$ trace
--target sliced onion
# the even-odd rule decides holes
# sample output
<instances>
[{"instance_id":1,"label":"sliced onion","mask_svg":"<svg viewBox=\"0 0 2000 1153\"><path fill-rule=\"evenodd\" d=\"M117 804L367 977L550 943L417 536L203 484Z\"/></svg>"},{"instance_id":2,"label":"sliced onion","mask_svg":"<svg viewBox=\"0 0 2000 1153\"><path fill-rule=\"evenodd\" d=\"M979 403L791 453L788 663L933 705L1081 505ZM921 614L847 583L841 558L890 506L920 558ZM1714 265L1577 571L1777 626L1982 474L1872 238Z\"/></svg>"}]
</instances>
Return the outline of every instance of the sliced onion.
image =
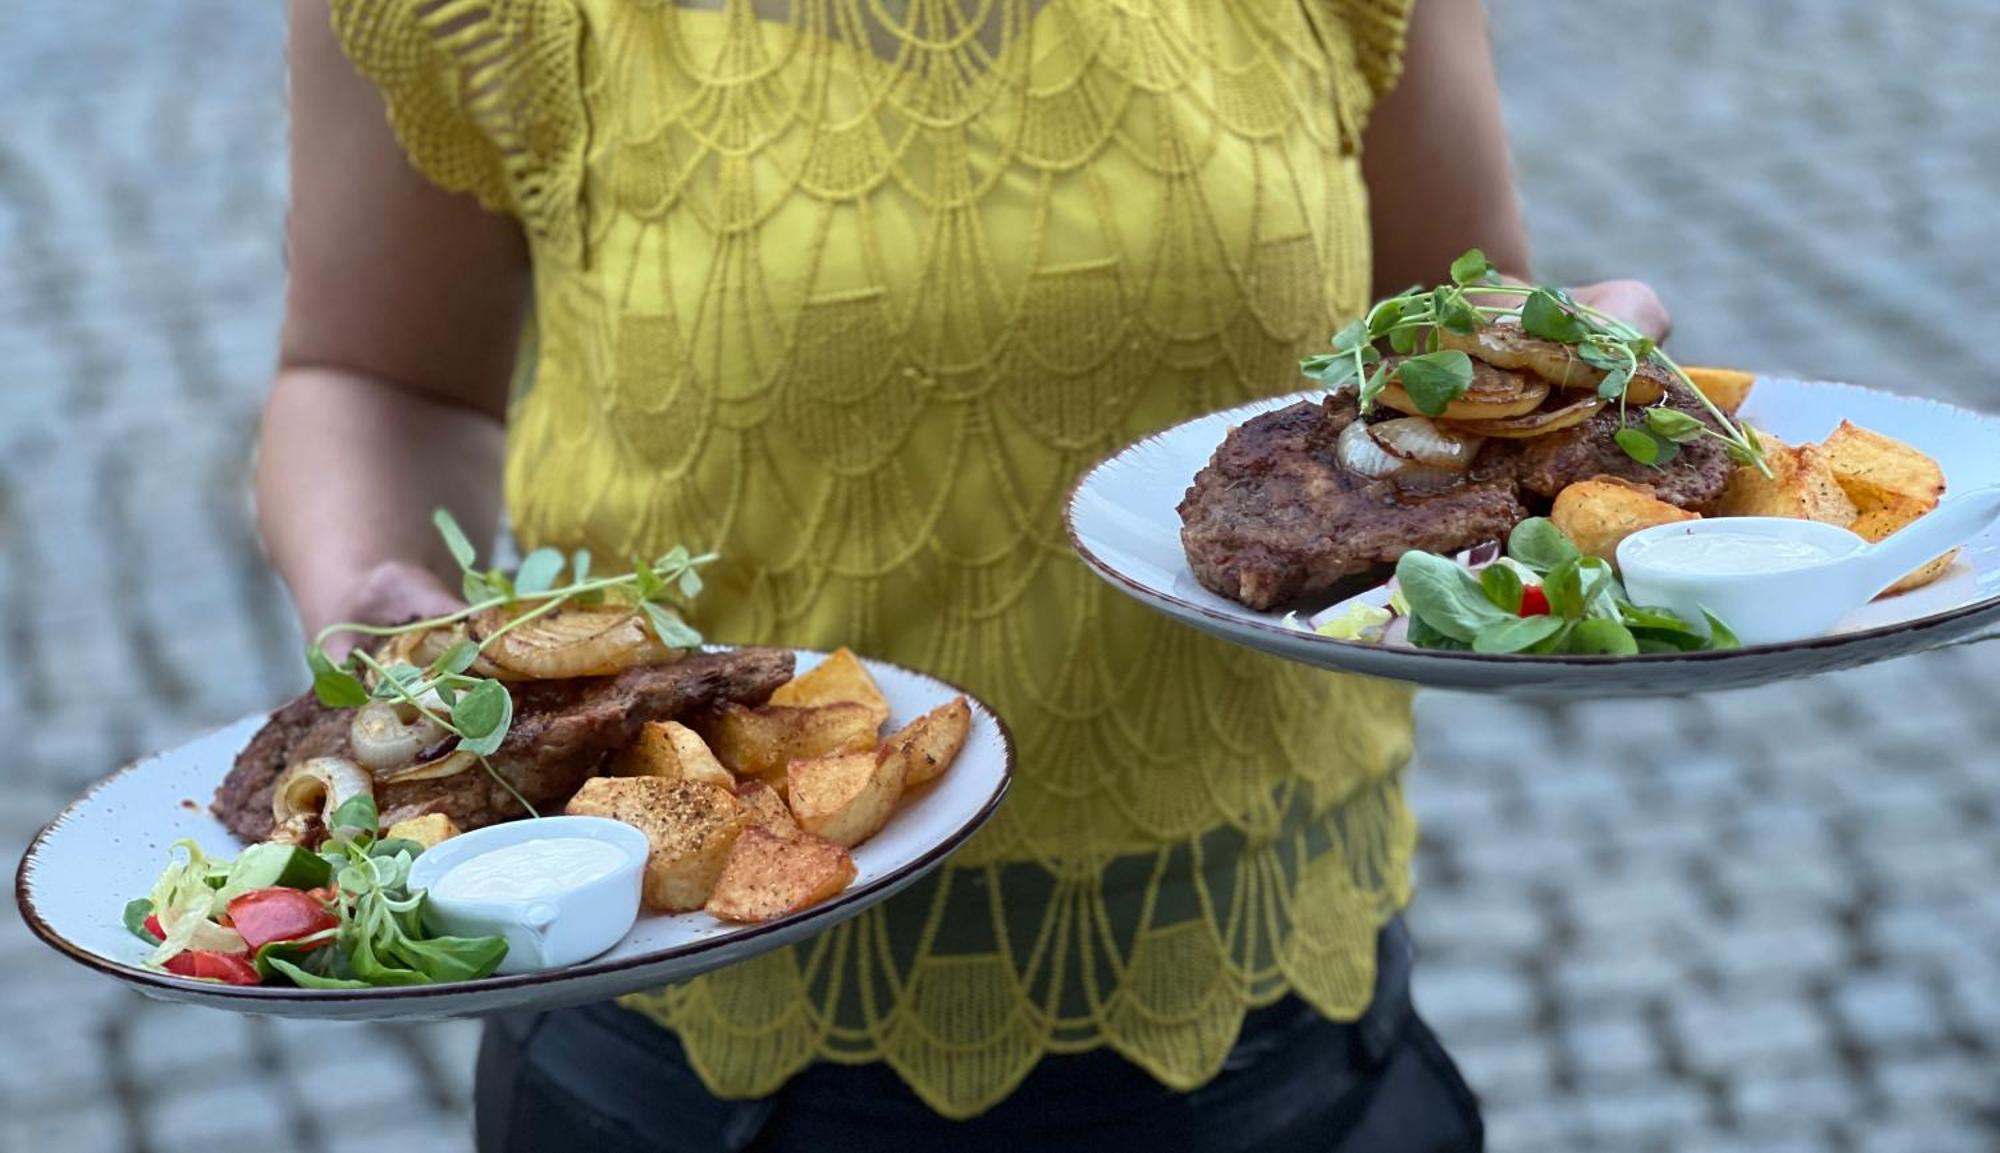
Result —
<instances>
[{"instance_id":1,"label":"sliced onion","mask_svg":"<svg viewBox=\"0 0 2000 1153\"><path fill-rule=\"evenodd\" d=\"M247 952L247 944L237 931L211 920L207 912L171 906L159 911L157 915L164 934L163 941L172 941L180 946L170 951L169 956L185 951L195 950L234 954Z\"/></svg>"},{"instance_id":2,"label":"sliced onion","mask_svg":"<svg viewBox=\"0 0 2000 1153\"><path fill-rule=\"evenodd\" d=\"M1409 417L1378 422L1367 426L1368 433L1384 451L1395 457L1433 468L1446 468L1461 472L1469 468L1482 442L1481 438L1448 432L1427 418Z\"/></svg>"},{"instance_id":3,"label":"sliced onion","mask_svg":"<svg viewBox=\"0 0 2000 1153\"><path fill-rule=\"evenodd\" d=\"M476 754L464 749L456 749L419 764L392 772L377 775L376 782L385 785L444 778L459 774L477 765L478 761Z\"/></svg>"},{"instance_id":4,"label":"sliced onion","mask_svg":"<svg viewBox=\"0 0 2000 1153\"><path fill-rule=\"evenodd\" d=\"M380 778L387 771L412 765L424 751L447 735L447 730L409 704L401 702L373 701L358 710L350 728L350 740L355 762Z\"/></svg>"},{"instance_id":5,"label":"sliced onion","mask_svg":"<svg viewBox=\"0 0 2000 1153\"><path fill-rule=\"evenodd\" d=\"M611 675L633 667L671 663L683 655L679 650L668 648L649 630L641 613L628 606L575 607L563 608L500 633L511 618L499 608L485 612L472 622L471 636L478 641L497 636L486 648L484 655L505 672L528 679L556 679Z\"/></svg>"},{"instance_id":6,"label":"sliced onion","mask_svg":"<svg viewBox=\"0 0 2000 1153\"><path fill-rule=\"evenodd\" d=\"M1372 427L1356 419L1343 429L1337 444L1337 458L1342 467L1359 476L1373 480L1393 480L1399 487L1426 490L1448 487L1463 477L1464 467L1438 467L1392 453L1384 443L1370 432Z\"/></svg>"},{"instance_id":7,"label":"sliced onion","mask_svg":"<svg viewBox=\"0 0 2000 1153\"><path fill-rule=\"evenodd\" d=\"M1480 421L1451 421L1444 425L1451 431L1466 435L1519 439L1534 438L1584 423L1604 409L1608 402L1602 398L1592 395L1556 409L1545 410L1506 420Z\"/></svg>"},{"instance_id":8,"label":"sliced onion","mask_svg":"<svg viewBox=\"0 0 2000 1153\"><path fill-rule=\"evenodd\" d=\"M1441 348L1456 349L1497 368L1530 371L1561 388L1595 390L1607 373L1583 361L1571 347L1527 333L1516 323L1506 322L1483 326L1468 335L1439 329L1439 344ZM1626 398L1630 404L1648 405L1657 401L1664 392L1663 384L1651 374L1643 371L1633 377L1627 385Z\"/></svg>"},{"instance_id":9,"label":"sliced onion","mask_svg":"<svg viewBox=\"0 0 2000 1153\"><path fill-rule=\"evenodd\" d=\"M459 641L468 639L466 625L456 624L429 629L421 632L398 634L385 647L380 659L387 665L406 663L419 668L427 668ZM504 672L481 655L477 657L467 671L472 675L491 678L504 677Z\"/></svg>"},{"instance_id":10,"label":"sliced onion","mask_svg":"<svg viewBox=\"0 0 2000 1153\"><path fill-rule=\"evenodd\" d=\"M323 827L340 806L356 796L373 796L373 780L352 761L341 757L325 756L312 758L287 768L275 782L272 795L273 814L277 829L272 839L302 843L311 837L316 823Z\"/></svg>"}]
</instances>

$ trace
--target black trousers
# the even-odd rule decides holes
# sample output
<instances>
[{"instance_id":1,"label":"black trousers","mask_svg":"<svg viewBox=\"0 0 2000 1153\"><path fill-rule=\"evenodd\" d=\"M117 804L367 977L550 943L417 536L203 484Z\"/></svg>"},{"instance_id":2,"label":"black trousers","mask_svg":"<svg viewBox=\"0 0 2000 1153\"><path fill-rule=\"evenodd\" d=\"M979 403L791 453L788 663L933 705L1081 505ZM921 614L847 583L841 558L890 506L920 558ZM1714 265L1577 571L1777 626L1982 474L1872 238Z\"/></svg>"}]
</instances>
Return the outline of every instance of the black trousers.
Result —
<instances>
[{"instance_id":1,"label":"black trousers","mask_svg":"<svg viewBox=\"0 0 2000 1153\"><path fill-rule=\"evenodd\" d=\"M1382 933L1376 997L1370 1011L1355 1023L1332 1023L1293 997L1251 1014L1220 1075L1191 1093L1174 1092L1109 1050L1043 1059L1013 1094L981 1116L960 1123L936 1116L885 1065L811 1065L768 1099L728 1102L709 1095L692 1071L676 1038L639 1015L610 1005L490 1019L478 1061L476 1120L480 1153L535 1153L568 1148L600 1153L939 1153L1037 1153L1066 1150L1200 1153L1243 1150L1333 1153L1467 1153L1484 1149L1483 1128L1473 1096L1429 1029L1413 1012L1409 998L1410 948L1400 921Z\"/></svg>"}]
</instances>

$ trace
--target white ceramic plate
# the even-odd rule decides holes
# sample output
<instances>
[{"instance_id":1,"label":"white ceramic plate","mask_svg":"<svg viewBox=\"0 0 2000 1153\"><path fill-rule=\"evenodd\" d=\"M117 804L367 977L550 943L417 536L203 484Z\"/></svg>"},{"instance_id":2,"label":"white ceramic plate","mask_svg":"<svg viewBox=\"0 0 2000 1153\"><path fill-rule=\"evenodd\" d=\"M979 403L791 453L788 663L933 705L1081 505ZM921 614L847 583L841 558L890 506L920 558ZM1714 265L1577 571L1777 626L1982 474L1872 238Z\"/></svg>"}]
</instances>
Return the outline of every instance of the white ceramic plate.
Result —
<instances>
[{"instance_id":1,"label":"white ceramic plate","mask_svg":"<svg viewBox=\"0 0 2000 1153\"><path fill-rule=\"evenodd\" d=\"M1825 638L1722 652L1585 657L1449 653L1326 638L1285 624L1281 613L1256 612L1202 588L1185 561L1176 506L1229 429L1259 414L1323 394L1312 392L1272 398L1189 421L1131 445L1087 472L1072 493L1065 511L1071 542L1083 559L1113 586L1164 613L1229 640L1297 661L1337 670L1461 690L1575 696L1661 695L1740 687L1865 664L1960 640L2000 621L2000 528L1970 542L1949 574L1925 588L1876 602L1851 615ZM1935 402L1834 383L1760 377L1740 415L1791 444L1820 440L1844 419L1914 445L1940 460L1951 492L2000 483L2000 419ZM1351 599L1386 604L1387 592L1377 589Z\"/></svg>"},{"instance_id":2,"label":"white ceramic plate","mask_svg":"<svg viewBox=\"0 0 2000 1153\"><path fill-rule=\"evenodd\" d=\"M267 719L260 714L134 764L106 779L61 813L32 842L17 873L16 894L27 924L48 944L77 961L157 997L249 1013L326 1019L429 1018L585 1004L690 978L816 934L891 895L938 866L989 819L1011 782L1013 742L1000 718L968 693L973 719L968 742L948 773L908 795L885 829L853 851L859 875L837 898L799 914L758 925L731 925L701 913L670 915L643 912L634 929L607 953L572 968L448 984L360 990L233 987L175 977L139 967L148 947L125 930L121 918L125 902L146 892L166 862L170 843L189 836L212 852L232 857L242 846L208 811L207 803L239 750ZM891 726L900 726L961 692L935 678L882 662L866 661L891 706ZM817 664L822 655L800 651L798 672Z\"/></svg>"}]
</instances>

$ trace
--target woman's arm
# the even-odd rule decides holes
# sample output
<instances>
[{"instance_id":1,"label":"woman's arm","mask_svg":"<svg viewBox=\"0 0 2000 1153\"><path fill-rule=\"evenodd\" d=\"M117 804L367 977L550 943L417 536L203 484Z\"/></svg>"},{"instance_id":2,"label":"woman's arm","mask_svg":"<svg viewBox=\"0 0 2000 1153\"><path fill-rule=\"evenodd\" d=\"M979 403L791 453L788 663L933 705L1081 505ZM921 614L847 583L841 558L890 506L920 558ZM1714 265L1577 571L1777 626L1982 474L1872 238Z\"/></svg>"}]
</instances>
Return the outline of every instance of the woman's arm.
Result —
<instances>
[{"instance_id":1,"label":"woman's arm","mask_svg":"<svg viewBox=\"0 0 2000 1153\"><path fill-rule=\"evenodd\" d=\"M1470 247L1481 247L1497 269L1526 278L1529 267L1528 243L1514 191L1497 81L1482 0L1413 0L1401 79L1373 111L1365 136L1361 163L1370 192L1375 295L1389 295L1413 284L1437 282L1455 257Z\"/></svg>"},{"instance_id":2,"label":"woman's arm","mask_svg":"<svg viewBox=\"0 0 2000 1153\"><path fill-rule=\"evenodd\" d=\"M449 507L476 541L490 540L497 524L507 390L530 289L524 240L514 222L431 185L411 167L394 140L379 93L346 60L331 30L325 0L291 0L292 201L288 224L289 283L279 371L262 423L256 482L261 533L309 631L339 619L391 620L441 609L455 595L432 574L453 571L429 521L433 506Z\"/></svg>"},{"instance_id":3,"label":"woman's arm","mask_svg":"<svg viewBox=\"0 0 2000 1153\"><path fill-rule=\"evenodd\" d=\"M1452 260L1469 248L1483 248L1494 267L1521 279L1531 279L1528 242L1515 193L1484 6L1481 0L1413 0L1401 80L1373 111L1363 144L1362 167L1370 191L1374 294L1378 297L1443 279ZM1650 287L1636 280L1607 281L1573 290L1579 301L1621 317L1658 340L1671 328L1670 316Z\"/></svg>"}]
</instances>

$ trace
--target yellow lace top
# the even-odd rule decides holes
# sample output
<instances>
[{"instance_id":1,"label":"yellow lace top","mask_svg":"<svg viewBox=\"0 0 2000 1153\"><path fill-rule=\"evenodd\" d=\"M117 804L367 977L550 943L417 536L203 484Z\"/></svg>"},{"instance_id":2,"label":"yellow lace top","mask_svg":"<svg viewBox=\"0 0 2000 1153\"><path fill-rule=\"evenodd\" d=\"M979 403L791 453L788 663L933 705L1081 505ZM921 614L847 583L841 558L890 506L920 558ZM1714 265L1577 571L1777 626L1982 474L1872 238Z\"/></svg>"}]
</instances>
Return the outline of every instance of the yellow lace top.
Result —
<instances>
[{"instance_id":1,"label":"yellow lace top","mask_svg":"<svg viewBox=\"0 0 2000 1153\"><path fill-rule=\"evenodd\" d=\"M1295 360L1365 302L1370 262L1358 139L1371 105L1397 73L1407 0L716 0L333 0L335 26L353 59L385 92L398 138L431 179L517 217L531 240L538 317L513 418L506 495L521 540L645 555L677 542L721 551L699 619L714 639L853 648L957 680L1008 717L1019 745L1018 783L994 822L932 881L806 944L626 1002L678 1032L698 1073L722 1096L765 1095L812 1060L887 1061L942 1114L966 1117L1005 1097L1042 1055L1111 1045L1173 1087L1194 1087L1217 1072L1247 1010L1293 990L1330 1016L1356 1016L1371 996L1376 929L1405 902L1414 830L1398 789L1411 733L1405 692L1307 670L1214 641L1136 606L1090 577L1066 546L1060 505L1085 466L1128 441L1191 415L1300 385Z\"/></svg>"}]
</instances>

